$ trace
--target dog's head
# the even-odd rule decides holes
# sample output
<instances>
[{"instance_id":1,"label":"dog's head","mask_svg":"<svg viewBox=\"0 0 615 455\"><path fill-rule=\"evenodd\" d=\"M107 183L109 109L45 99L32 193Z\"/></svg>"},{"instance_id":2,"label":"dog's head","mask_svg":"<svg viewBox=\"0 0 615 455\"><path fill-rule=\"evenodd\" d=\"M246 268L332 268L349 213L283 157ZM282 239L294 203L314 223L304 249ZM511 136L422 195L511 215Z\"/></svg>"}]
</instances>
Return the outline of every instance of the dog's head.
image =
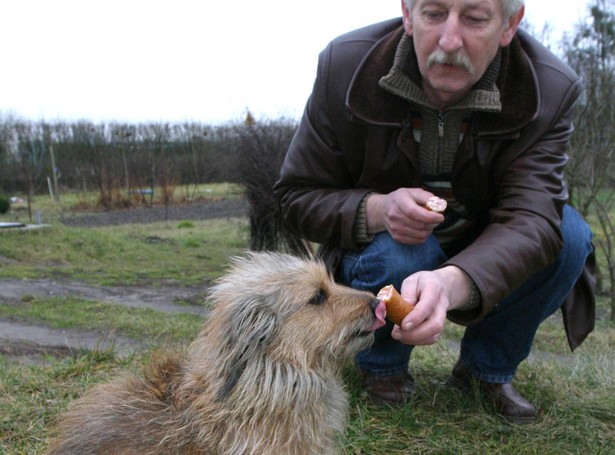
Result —
<instances>
[{"instance_id":1,"label":"dog's head","mask_svg":"<svg viewBox=\"0 0 615 455\"><path fill-rule=\"evenodd\" d=\"M377 315L382 303L369 293L348 288L335 283L321 262L277 253L250 253L243 257L233 259L231 271L220 279L212 289L210 295L215 305L208 324L215 326L218 340L229 354L229 365L236 375L240 375L247 362L265 358L269 361L285 363L305 370L338 369L344 359L369 346L373 340L373 330L384 323ZM226 388L230 390L237 379L229 378Z\"/></svg>"}]
</instances>

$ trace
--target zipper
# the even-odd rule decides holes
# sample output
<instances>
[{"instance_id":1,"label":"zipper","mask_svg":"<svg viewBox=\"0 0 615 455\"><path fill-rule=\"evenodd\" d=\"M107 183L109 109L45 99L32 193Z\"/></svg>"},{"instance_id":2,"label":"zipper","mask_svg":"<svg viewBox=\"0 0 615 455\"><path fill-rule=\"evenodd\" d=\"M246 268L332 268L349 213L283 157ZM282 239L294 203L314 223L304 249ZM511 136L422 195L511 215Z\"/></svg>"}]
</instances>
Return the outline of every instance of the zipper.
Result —
<instances>
[{"instance_id":1,"label":"zipper","mask_svg":"<svg viewBox=\"0 0 615 455\"><path fill-rule=\"evenodd\" d=\"M438 125L438 134L439 136L436 153L436 157L438 169L438 173L442 170L444 155L444 139L443 141L444 135L444 113L440 110L437 115Z\"/></svg>"}]
</instances>

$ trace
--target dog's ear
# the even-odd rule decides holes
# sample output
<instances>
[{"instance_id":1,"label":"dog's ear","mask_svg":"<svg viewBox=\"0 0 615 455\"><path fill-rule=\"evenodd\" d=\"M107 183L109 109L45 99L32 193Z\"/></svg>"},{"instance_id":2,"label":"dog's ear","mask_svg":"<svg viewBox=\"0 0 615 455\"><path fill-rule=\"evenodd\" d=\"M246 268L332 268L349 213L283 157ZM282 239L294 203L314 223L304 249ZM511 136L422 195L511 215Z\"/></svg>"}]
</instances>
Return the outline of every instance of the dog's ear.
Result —
<instances>
[{"instance_id":1,"label":"dog's ear","mask_svg":"<svg viewBox=\"0 0 615 455\"><path fill-rule=\"evenodd\" d=\"M226 351L230 355L225 361L228 367L225 369L226 373L223 384L216 397L216 401L222 401L230 394L242 375L250 359L257 359L262 355L263 351L272 339L277 327L277 316L266 306L253 301L241 307L232 320L226 340Z\"/></svg>"}]
</instances>

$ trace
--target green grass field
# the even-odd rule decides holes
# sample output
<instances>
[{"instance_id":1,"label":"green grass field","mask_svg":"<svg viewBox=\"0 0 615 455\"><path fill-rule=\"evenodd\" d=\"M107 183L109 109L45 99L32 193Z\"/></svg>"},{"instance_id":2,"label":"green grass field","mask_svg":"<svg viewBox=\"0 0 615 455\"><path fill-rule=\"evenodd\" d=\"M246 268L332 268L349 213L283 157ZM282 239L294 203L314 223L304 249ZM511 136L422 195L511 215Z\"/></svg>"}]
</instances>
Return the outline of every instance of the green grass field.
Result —
<instances>
[{"instance_id":1,"label":"green grass field","mask_svg":"<svg viewBox=\"0 0 615 455\"><path fill-rule=\"evenodd\" d=\"M466 396L446 385L446 379L456 359L462 328L450 324L437 345L416 349L410 366L418 387L417 397L402 409L379 409L367 404L360 389L360 377L350 363L343 371L351 401L350 422L343 443L344 453L349 455L404 454L615 454L615 326L606 319L606 301L600 301L602 318L588 340L574 354L568 351L561 321L557 314L541 326L532 355L522 365L514 383L520 392L541 409L540 423L523 426L510 425L494 415L488 405L476 395ZM20 302L0 303L0 319L36 323L55 328L112 329L121 335L146 342L151 350L121 357L110 347L63 356L44 355L16 356L0 353L0 454L36 454L44 449L54 423L69 403L94 385L125 371L137 371L148 362L156 346L182 349L196 336L203 320L199 316L161 312L150 309L127 308L105 303L83 301L76 297L27 297ZM96 285L122 285L159 286L161 282L182 285L210 282L222 273L229 257L247 248L247 222L241 219L224 219L185 223L169 222L101 228L69 228L52 221L50 228L33 231L0 232L0 278L26 278L49 277L84 281Z\"/></svg>"}]
</instances>

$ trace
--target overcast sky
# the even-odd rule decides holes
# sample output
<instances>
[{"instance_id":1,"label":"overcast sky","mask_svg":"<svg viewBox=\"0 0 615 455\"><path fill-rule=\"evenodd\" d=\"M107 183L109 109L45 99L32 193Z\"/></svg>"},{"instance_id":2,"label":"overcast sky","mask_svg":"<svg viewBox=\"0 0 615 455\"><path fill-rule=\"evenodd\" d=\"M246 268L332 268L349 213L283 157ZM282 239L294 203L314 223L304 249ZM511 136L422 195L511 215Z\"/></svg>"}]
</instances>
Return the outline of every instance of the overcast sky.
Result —
<instances>
[{"instance_id":1,"label":"overcast sky","mask_svg":"<svg viewBox=\"0 0 615 455\"><path fill-rule=\"evenodd\" d=\"M0 0L0 114L36 120L146 121L193 121L218 124L243 118L248 108L258 118L299 117L311 90L318 52L335 36L361 26L400 15L400 0L228 0ZM587 16L587 0L526 0L526 18L538 31L549 20L554 44L580 20Z\"/></svg>"}]
</instances>

